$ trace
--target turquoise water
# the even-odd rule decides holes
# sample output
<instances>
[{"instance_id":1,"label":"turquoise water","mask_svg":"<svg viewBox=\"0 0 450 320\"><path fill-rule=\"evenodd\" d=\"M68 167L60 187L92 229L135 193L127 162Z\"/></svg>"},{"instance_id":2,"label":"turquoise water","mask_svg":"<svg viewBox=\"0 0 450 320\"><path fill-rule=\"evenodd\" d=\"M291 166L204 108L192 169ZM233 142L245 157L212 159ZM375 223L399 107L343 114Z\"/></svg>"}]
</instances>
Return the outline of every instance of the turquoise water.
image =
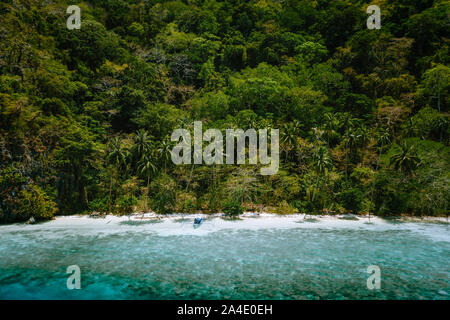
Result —
<instances>
[{"instance_id":1,"label":"turquoise water","mask_svg":"<svg viewBox=\"0 0 450 320\"><path fill-rule=\"evenodd\" d=\"M450 299L449 278L450 238L449 225L445 223L372 221L360 220L325 219L306 221L299 217L271 217L247 218L237 221L225 221L219 218L209 219L198 229L192 228L192 219L166 219L162 221L139 220L133 221L112 217L104 219L90 219L82 217L63 217L53 221L36 225L18 224L0 227L0 299ZM81 290L67 290L66 267L77 264L81 270ZM378 265L381 270L381 290L369 290L365 284L369 275L366 271L369 265Z\"/></svg>"}]
</instances>

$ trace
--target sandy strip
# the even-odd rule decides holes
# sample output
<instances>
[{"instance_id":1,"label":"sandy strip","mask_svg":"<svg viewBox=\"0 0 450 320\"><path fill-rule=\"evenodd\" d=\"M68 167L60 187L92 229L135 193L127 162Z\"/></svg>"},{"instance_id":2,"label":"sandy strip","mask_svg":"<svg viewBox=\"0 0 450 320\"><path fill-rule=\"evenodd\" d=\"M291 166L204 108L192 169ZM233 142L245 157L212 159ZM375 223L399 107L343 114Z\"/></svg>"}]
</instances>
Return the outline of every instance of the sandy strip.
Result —
<instances>
[{"instance_id":1,"label":"sandy strip","mask_svg":"<svg viewBox=\"0 0 450 320\"><path fill-rule=\"evenodd\" d=\"M279 215L267 213L261 213L257 215L253 213L245 213L239 219L233 220L225 219L219 214L214 215L198 214L174 214L159 216L153 213L135 214L129 216L119 216L109 215L99 218L93 218L85 215L57 216L54 220L32 225L21 223L0 226L0 234L6 232L35 231L42 232L51 237L53 232L55 237L67 234L72 234L101 237L121 233L154 233L161 236L184 236L188 235L203 236L216 232L226 231L231 232L241 232L245 230L258 230L265 229L269 230L290 229L318 229L339 230L348 229L374 231L405 230L421 234L438 241L450 242L450 233L449 224L445 218L428 217L423 219L411 218L391 219L387 220L377 217L359 216L345 215L327 216L323 215L317 216L301 214L287 215ZM194 217L204 216L205 220L199 228L193 228Z\"/></svg>"}]
</instances>

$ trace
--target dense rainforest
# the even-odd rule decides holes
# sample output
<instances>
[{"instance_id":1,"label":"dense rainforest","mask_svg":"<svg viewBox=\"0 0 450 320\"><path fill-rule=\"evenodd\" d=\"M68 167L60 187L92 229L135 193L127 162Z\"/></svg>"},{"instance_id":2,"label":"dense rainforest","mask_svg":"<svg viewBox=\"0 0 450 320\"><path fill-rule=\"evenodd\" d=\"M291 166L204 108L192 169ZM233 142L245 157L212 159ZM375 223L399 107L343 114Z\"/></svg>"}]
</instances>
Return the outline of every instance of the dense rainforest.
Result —
<instances>
[{"instance_id":1,"label":"dense rainforest","mask_svg":"<svg viewBox=\"0 0 450 320\"><path fill-rule=\"evenodd\" d=\"M3 0L0 4L0 222L51 219L54 215L94 212L124 214L153 210L158 213L183 212L233 212L263 210L278 213L351 213L385 215L447 215L450 195L449 102L450 1L441 0L312 0L186 0L182 1L136 0L94 0L90 1L38 0ZM280 169L274 176L259 175L259 165L174 165L171 160L171 132L178 127L192 130L193 122L201 120L206 128L277 128L280 134ZM371 3L381 7L381 29L368 30L366 9ZM74 4L81 8L81 29L67 28L67 7Z\"/></svg>"}]
</instances>

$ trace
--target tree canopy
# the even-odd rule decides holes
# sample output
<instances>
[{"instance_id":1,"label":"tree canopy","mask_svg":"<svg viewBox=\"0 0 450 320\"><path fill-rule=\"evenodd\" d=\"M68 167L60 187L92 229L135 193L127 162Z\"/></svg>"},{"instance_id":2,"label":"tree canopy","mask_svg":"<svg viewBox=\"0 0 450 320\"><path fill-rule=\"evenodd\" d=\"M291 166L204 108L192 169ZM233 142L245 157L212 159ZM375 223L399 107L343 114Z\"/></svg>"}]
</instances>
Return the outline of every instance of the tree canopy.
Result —
<instances>
[{"instance_id":1,"label":"tree canopy","mask_svg":"<svg viewBox=\"0 0 450 320\"><path fill-rule=\"evenodd\" d=\"M308 1L236 0L230 1L208 0L169 1L117 0L72 1L8 0L0 2L0 222L22 221L29 218L48 219L54 215L97 211L121 213L151 209L157 212L240 212L244 210L266 210L276 212L338 213L347 212L381 214L443 215L447 213L450 193L449 146L449 50L448 15L450 4L447 0L388 1L332 0ZM205 129L252 128L278 128L280 132L280 171L276 176L264 177L251 165L173 165L170 159L170 135L177 127L192 131L193 121L203 121ZM368 4L380 5L382 18L381 29L368 30L366 26ZM81 28L68 30L66 8L73 3L81 7Z\"/></svg>"}]
</instances>

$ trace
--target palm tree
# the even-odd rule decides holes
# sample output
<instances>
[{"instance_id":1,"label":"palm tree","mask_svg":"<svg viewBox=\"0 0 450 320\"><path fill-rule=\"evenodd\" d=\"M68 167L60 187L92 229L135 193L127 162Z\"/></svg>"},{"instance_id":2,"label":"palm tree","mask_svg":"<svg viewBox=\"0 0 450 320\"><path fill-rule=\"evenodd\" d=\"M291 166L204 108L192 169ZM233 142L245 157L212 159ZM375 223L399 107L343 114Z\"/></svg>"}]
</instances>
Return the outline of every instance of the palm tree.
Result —
<instances>
[{"instance_id":1,"label":"palm tree","mask_svg":"<svg viewBox=\"0 0 450 320\"><path fill-rule=\"evenodd\" d=\"M290 151L294 148L297 143L297 140L300 128L298 122L290 122L283 125L282 136L281 141L283 144L283 148L285 152L286 162L287 162L289 154L289 150Z\"/></svg>"},{"instance_id":2,"label":"palm tree","mask_svg":"<svg viewBox=\"0 0 450 320\"><path fill-rule=\"evenodd\" d=\"M376 170L377 172L379 162L381 155L382 150L384 146L388 144L391 141L389 132L387 130L383 129L381 129L379 133L379 136L377 140L377 144L380 145L379 154L378 160L377 161Z\"/></svg>"},{"instance_id":3,"label":"palm tree","mask_svg":"<svg viewBox=\"0 0 450 320\"><path fill-rule=\"evenodd\" d=\"M145 193L145 204L147 210L147 200L149 189L150 178L152 173L156 172L156 167L154 164L154 160L151 154L150 153L146 153L141 159L138 163L138 173L142 176L146 177L147 181L147 187Z\"/></svg>"},{"instance_id":4,"label":"palm tree","mask_svg":"<svg viewBox=\"0 0 450 320\"><path fill-rule=\"evenodd\" d=\"M141 129L134 134L134 144L131 150L131 152L133 157L136 162L140 160L143 156L151 151L151 146L152 142L150 136L145 130Z\"/></svg>"},{"instance_id":5,"label":"palm tree","mask_svg":"<svg viewBox=\"0 0 450 320\"><path fill-rule=\"evenodd\" d=\"M345 169L346 179L348 179L348 167L349 157L348 157L350 149L353 147L356 142L356 136L354 132L354 128L358 122L358 118L353 118L351 114L346 112L341 114L337 120L337 125L341 133L343 132L343 137L345 144L345 152L346 156L345 165Z\"/></svg>"},{"instance_id":6,"label":"palm tree","mask_svg":"<svg viewBox=\"0 0 450 320\"><path fill-rule=\"evenodd\" d=\"M296 120L293 120L292 123L295 129L295 132L298 134L300 134L301 129L302 131L303 126L300 121Z\"/></svg>"},{"instance_id":7,"label":"palm tree","mask_svg":"<svg viewBox=\"0 0 450 320\"><path fill-rule=\"evenodd\" d=\"M335 136L337 127L338 121L334 115L330 113L328 113L324 115L325 121L324 130L324 134L326 138L327 144L329 147L330 145L330 141L333 136Z\"/></svg>"},{"instance_id":8,"label":"palm tree","mask_svg":"<svg viewBox=\"0 0 450 320\"><path fill-rule=\"evenodd\" d=\"M355 118L353 118L351 114L346 112L341 114L340 115L338 119L337 117L337 126L339 129L341 134L346 132L347 131L351 128L355 127L359 119Z\"/></svg>"},{"instance_id":9,"label":"palm tree","mask_svg":"<svg viewBox=\"0 0 450 320\"><path fill-rule=\"evenodd\" d=\"M411 172L416 168L417 168L420 162L420 158L417 155L416 151L413 146L407 146L406 144L402 144L399 151L394 154L390 159L390 163L393 164L395 170L406 173L407 174Z\"/></svg>"},{"instance_id":10,"label":"palm tree","mask_svg":"<svg viewBox=\"0 0 450 320\"><path fill-rule=\"evenodd\" d=\"M172 144L170 140L168 139L164 139L160 144L158 149L156 150L158 154L159 158L164 164L164 173L166 173L167 169L167 162L171 157L171 150Z\"/></svg>"},{"instance_id":11,"label":"palm tree","mask_svg":"<svg viewBox=\"0 0 450 320\"><path fill-rule=\"evenodd\" d=\"M186 190L187 193L189 187L192 180L192 177L195 164L195 161L192 161L192 163L190 173L189 179L187 183ZM193 154L193 156L194 160L199 154L200 156L202 155L202 151L200 150L194 149Z\"/></svg>"},{"instance_id":12,"label":"palm tree","mask_svg":"<svg viewBox=\"0 0 450 320\"><path fill-rule=\"evenodd\" d=\"M383 146L389 143L390 143L390 135L388 131L384 129L380 129L379 136L377 140L377 144L380 145L378 157L376 164L375 173L374 179L371 192L371 203L373 203L373 196L376 183L377 173L381 156L382 150L383 150ZM369 211L369 221L370 219L370 209Z\"/></svg>"},{"instance_id":13,"label":"palm tree","mask_svg":"<svg viewBox=\"0 0 450 320\"><path fill-rule=\"evenodd\" d=\"M332 166L332 161L328 153L328 151L326 147L322 146L315 150L313 158L313 164L319 174L326 174L328 169Z\"/></svg>"},{"instance_id":14,"label":"palm tree","mask_svg":"<svg viewBox=\"0 0 450 320\"><path fill-rule=\"evenodd\" d=\"M326 147L322 146L315 149L313 157L313 165L315 168L317 173L316 188L317 189L318 189L319 179L320 175L327 175L328 171L328 169L332 167L332 161L328 153L328 149ZM314 200L315 194L314 192L312 199L313 200Z\"/></svg>"},{"instance_id":15,"label":"palm tree","mask_svg":"<svg viewBox=\"0 0 450 320\"><path fill-rule=\"evenodd\" d=\"M363 125L358 129L359 140L359 144L360 148L364 148L367 144L369 142L369 138L371 135L370 129L367 126Z\"/></svg>"},{"instance_id":16,"label":"palm tree","mask_svg":"<svg viewBox=\"0 0 450 320\"><path fill-rule=\"evenodd\" d=\"M315 127L313 129L312 127L313 135L314 144L319 145L323 144L323 137L325 133L325 131L319 128Z\"/></svg>"},{"instance_id":17,"label":"palm tree","mask_svg":"<svg viewBox=\"0 0 450 320\"><path fill-rule=\"evenodd\" d=\"M110 145L110 150L111 150L107 157L109 162L116 165L119 168L126 164L126 161L128 153L126 149L122 147L122 139L118 137L115 137L111 140Z\"/></svg>"},{"instance_id":18,"label":"palm tree","mask_svg":"<svg viewBox=\"0 0 450 320\"><path fill-rule=\"evenodd\" d=\"M357 146L361 138L361 136L357 131L352 128L350 128L345 131L343 138L345 143L345 151L346 155L345 166L346 180L348 177L348 172L349 154L353 153Z\"/></svg>"},{"instance_id":19,"label":"palm tree","mask_svg":"<svg viewBox=\"0 0 450 320\"><path fill-rule=\"evenodd\" d=\"M126 161L128 154L127 150L122 147L122 140L118 137L114 137L110 143L110 151L107 157L107 162L112 165L116 167L118 173L120 169L126 166ZM109 194L108 205L108 212L111 212L111 202L112 186L113 176L111 173L110 180Z\"/></svg>"}]
</instances>

